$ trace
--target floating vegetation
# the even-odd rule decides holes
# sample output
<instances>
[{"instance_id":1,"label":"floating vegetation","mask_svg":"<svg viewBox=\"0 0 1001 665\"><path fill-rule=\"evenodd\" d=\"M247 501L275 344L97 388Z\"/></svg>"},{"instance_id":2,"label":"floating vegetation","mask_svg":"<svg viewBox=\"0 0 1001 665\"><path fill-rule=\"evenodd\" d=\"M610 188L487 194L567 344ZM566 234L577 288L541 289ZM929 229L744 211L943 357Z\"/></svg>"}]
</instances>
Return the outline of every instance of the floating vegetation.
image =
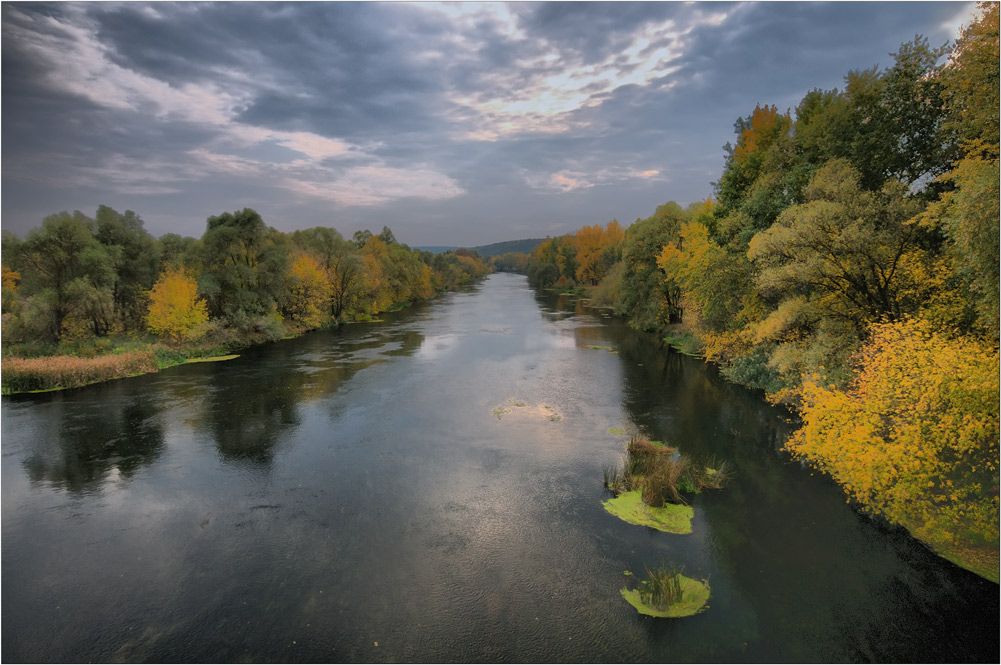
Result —
<instances>
[{"instance_id":1,"label":"floating vegetation","mask_svg":"<svg viewBox=\"0 0 1001 665\"><path fill-rule=\"evenodd\" d=\"M605 509L627 522L674 533L690 533L692 512L685 494L698 494L704 489L721 489L731 477L727 464L712 458L707 463L695 463L664 443L633 436L627 446L624 467L606 467L603 472L603 484L614 495L611 500L603 502Z\"/></svg>"},{"instance_id":2,"label":"floating vegetation","mask_svg":"<svg viewBox=\"0 0 1001 665\"><path fill-rule=\"evenodd\" d=\"M515 399L509 399L502 405L492 408L491 412L498 420L502 419L505 415L515 413L517 408L517 413L544 418L552 422L557 422L562 420L562 416L555 407L542 403L532 406L524 401Z\"/></svg>"},{"instance_id":3,"label":"floating vegetation","mask_svg":"<svg viewBox=\"0 0 1001 665\"><path fill-rule=\"evenodd\" d=\"M647 570L648 579L641 582L637 589L622 588L621 596L642 614L655 617L676 618L695 615L705 609L710 596L710 589L707 582L689 578L681 574L681 570L674 566L666 566L653 571Z\"/></svg>"},{"instance_id":4,"label":"floating vegetation","mask_svg":"<svg viewBox=\"0 0 1001 665\"><path fill-rule=\"evenodd\" d=\"M623 435L627 432L621 428L613 427L608 429L608 433L610 434L617 435Z\"/></svg>"},{"instance_id":5,"label":"floating vegetation","mask_svg":"<svg viewBox=\"0 0 1001 665\"><path fill-rule=\"evenodd\" d=\"M227 361L239 357L239 354L232 354L228 355L198 358L190 358L184 361L184 364Z\"/></svg>"},{"instance_id":6,"label":"floating vegetation","mask_svg":"<svg viewBox=\"0 0 1001 665\"><path fill-rule=\"evenodd\" d=\"M609 346L591 345L584 345L584 348L587 348L595 350L604 350L613 353L618 353L613 347Z\"/></svg>"},{"instance_id":7,"label":"floating vegetation","mask_svg":"<svg viewBox=\"0 0 1001 665\"><path fill-rule=\"evenodd\" d=\"M628 491L623 491L613 498L603 502L603 507L611 514L631 524L648 527L665 532L679 534L687 534L692 532L691 521L694 515L693 509L689 505L675 504L666 504L661 507L653 507L645 504L642 499L642 493L640 489Z\"/></svg>"}]
</instances>

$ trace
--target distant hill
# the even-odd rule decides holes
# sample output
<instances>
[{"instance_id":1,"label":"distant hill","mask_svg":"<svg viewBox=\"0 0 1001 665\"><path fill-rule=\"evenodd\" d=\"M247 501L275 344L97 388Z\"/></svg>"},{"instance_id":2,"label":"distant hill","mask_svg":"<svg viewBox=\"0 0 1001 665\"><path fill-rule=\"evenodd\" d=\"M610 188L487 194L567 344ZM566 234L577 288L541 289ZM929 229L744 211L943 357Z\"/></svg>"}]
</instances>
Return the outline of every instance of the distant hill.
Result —
<instances>
[{"instance_id":1,"label":"distant hill","mask_svg":"<svg viewBox=\"0 0 1001 665\"><path fill-rule=\"evenodd\" d=\"M473 247L466 247L470 251L475 251L480 257L485 259L511 252L516 252L528 254L538 245L546 240L544 239L523 239L519 240L508 241ZM437 254L458 249L460 247L453 246L417 246L412 248Z\"/></svg>"},{"instance_id":2,"label":"distant hill","mask_svg":"<svg viewBox=\"0 0 1001 665\"><path fill-rule=\"evenodd\" d=\"M416 246L411 248L413 249L430 252L434 254L440 254L449 251L453 251L459 248L458 247L452 246Z\"/></svg>"},{"instance_id":3,"label":"distant hill","mask_svg":"<svg viewBox=\"0 0 1001 665\"><path fill-rule=\"evenodd\" d=\"M479 254L481 258L488 258L501 255L510 252L515 252L529 254L538 245L547 239L526 239L507 241L481 246L467 248L471 251L475 251Z\"/></svg>"}]
</instances>

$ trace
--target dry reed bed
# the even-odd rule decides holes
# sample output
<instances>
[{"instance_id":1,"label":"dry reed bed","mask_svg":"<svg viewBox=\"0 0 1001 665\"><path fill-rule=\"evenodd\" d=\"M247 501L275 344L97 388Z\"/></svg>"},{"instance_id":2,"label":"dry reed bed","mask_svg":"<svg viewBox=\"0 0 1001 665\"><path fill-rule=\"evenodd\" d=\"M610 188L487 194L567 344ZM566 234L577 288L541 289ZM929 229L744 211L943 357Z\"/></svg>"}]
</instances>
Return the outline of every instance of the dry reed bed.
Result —
<instances>
[{"instance_id":1,"label":"dry reed bed","mask_svg":"<svg viewBox=\"0 0 1001 665\"><path fill-rule=\"evenodd\" d=\"M66 355L37 358L3 358L0 374L4 393L10 393L78 387L103 381L159 371L154 351L146 350L86 358Z\"/></svg>"}]
</instances>

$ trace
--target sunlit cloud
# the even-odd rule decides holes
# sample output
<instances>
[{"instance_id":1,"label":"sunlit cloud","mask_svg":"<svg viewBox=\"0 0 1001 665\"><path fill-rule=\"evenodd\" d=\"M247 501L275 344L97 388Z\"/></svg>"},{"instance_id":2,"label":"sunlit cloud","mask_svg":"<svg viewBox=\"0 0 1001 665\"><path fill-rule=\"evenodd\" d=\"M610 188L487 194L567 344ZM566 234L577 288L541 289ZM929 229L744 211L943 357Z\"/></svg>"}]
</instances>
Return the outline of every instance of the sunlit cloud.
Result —
<instances>
[{"instance_id":1,"label":"sunlit cloud","mask_svg":"<svg viewBox=\"0 0 1001 665\"><path fill-rule=\"evenodd\" d=\"M598 169L593 172L589 172L582 170L563 170L553 173L538 173L526 172L522 174L525 182L531 188L542 191L567 193L600 185L616 183L637 179L644 180L667 180L658 169L650 169L640 170L628 167L612 167Z\"/></svg>"},{"instance_id":2,"label":"sunlit cloud","mask_svg":"<svg viewBox=\"0 0 1001 665\"><path fill-rule=\"evenodd\" d=\"M445 175L424 167L400 168L381 166L364 166L347 169L340 173L330 172L326 180L305 180L291 177L283 182L285 188L303 195L330 201L345 206L367 206L378 205L391 200L413 197L430 200L439 200L457 197L465 193L456 181Z\"/></svg>"},{"instance_id":3,"label":"sunlit cloud","mask_svg":"<svg viewBox=\"0 0 1001 665\"><path fill-rule=\"evenodd\" d=\"M520 59L513 70L488 74L479 92L453 95L448 100L461 110L457 115L462 123L474 126L463 134L466 139L493 141L512 135L528 133L561 133L587 125L570 118L572 112L601 105L615 90L629 85L646 86L660 79L663 86L672 86L669 77L681 67L672 63L684 55L687 34L700 25L718 25L726 19L726 13L716 12L681 27L673 20L650 24L634 36L628 48L607 55L601 62L563 64L564 56L554 44L541 40L531 44L533 52Z\"/></svg>"}]
</instances>

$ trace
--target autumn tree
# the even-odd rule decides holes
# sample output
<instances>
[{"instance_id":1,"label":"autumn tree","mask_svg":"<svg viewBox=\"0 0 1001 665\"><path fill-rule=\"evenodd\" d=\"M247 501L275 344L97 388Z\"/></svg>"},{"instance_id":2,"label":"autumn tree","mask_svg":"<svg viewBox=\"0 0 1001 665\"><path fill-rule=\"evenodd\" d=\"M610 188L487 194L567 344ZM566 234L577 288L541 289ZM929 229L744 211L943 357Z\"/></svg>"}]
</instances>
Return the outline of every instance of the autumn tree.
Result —
<instances>
[{"instance_id":1,"label":"autumn tree","mask_svg":"<svg viewBox=\"0 0 1001 665\"><path fill-rule=\"evenodd\" d=\"M147 325L149 330L155 334L177 341L187 338L200 324L208 320L207 304L198 294L198 284L195 278L178 267L171 267L161 274L151 291L147 315Z\"/></svg>"},{"instance_id":2,"label":"autumn tree","mask_svg":"<svg viewBox=\"0 0 1001 665\"><path fill-rule=\"evenodd\" d=\"M318 260L308 253L300 251L291 261L288 290L281 313L295 322L308 328L317 328L329 319L329 307L330 287L326 272Z\"/></svg>"},{"instance_id":3,"label":"autumn tree","mask_svg":"<svg viewBox=\"0 0 1001 665\"><path fill-rule=\"evenodd\" d=\"M968 539L997 546L999 512L998 487L999 429L998 423L999 363L996 346L935 332L926 321L906 320L874 325L871 336L857 359L858 375L845 391L814 381L806 382L802 427L788 440L787 449L834 477L851 496L873 512L908 527L918 536L937 543Z\"/></svg>"},{"instance_id":4,"label":"autumn tree","mask_svg":"<svg viewBox=\"0 0 1001 665\"><path fill-rule=\"evenodd\" d=\"M999 85L999 4L982 2L979 18L963 30L951 60L941 76L948 105L948 125L958 132L963 141L963 157L939 179L952 188L931 205L922 218L923 225L943 231L947 239L949 255L956 273L962 280L980 319L982 331L996 338L999 331L999 265L1001 261L998 239L1001 234L999 188L999 119L1001 112Z\"/></svg>"},{"instance_id":5,"label":"autumn tree","mask_svg":"<svg viewBox=\"0 0 1001 665\"><path fill-rule=\"evenodd\" d=\"M624 233L617 220L611 220L604 229L600 225L584 226L573 235L573 242L576 253L575 261L576 265L575 277L578 282L589 283L595 285L600 281L611 266L618 260L624 238Z\"/></svg>"}]
</instances>

